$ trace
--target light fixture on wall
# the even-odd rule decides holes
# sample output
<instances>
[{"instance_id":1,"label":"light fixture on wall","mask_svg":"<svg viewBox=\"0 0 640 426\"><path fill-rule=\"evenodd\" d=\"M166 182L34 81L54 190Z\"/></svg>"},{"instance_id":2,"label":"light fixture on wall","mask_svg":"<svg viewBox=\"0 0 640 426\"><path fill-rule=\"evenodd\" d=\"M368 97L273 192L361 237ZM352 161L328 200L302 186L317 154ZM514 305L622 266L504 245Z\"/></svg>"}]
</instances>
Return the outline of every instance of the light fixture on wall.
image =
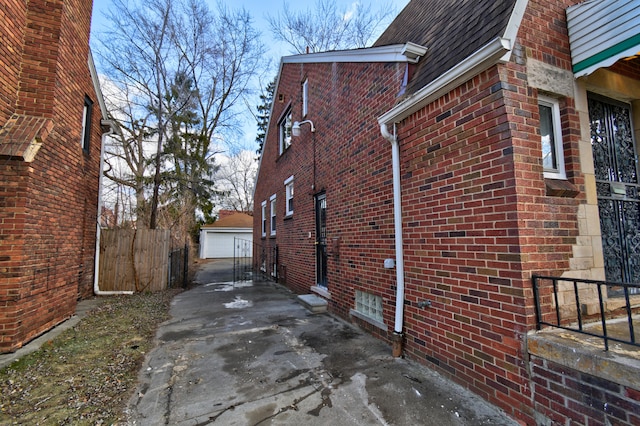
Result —
<instances>
[{"instance_id":1,"label":"light fixture on wall","mask_svg":"<svg viewBox=\"0 0 640 426\"><path fill-rule=\"evenodd\" d=\"M300 136L301 129L300 129L302 124L309 123L311 127L311 132L315 132L315 128L313 122L310 120L305 120L301 122L296 121L293 123L292 130L292 135L296 137Z\"/></svg>"}]
</instances>

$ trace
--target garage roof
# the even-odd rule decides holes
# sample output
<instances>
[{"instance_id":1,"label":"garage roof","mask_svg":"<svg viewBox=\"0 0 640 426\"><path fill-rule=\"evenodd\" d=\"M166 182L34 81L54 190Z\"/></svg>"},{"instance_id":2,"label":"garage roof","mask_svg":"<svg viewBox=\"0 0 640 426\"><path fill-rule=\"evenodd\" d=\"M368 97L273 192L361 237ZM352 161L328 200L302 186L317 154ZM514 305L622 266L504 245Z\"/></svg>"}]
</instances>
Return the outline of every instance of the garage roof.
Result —
<instances>
[{"instance_id":1,"label":"garage roof","mask_svg":"<svg viewBox=\"0 0 640 426\"><path fill-rule=\"evenodd\" d=\"M229 228L253 228L253 217L245 213L236 213L224 217L216 221L212 224L208 224L201 227L202 229Z\"/></svg>"}]
</instances>

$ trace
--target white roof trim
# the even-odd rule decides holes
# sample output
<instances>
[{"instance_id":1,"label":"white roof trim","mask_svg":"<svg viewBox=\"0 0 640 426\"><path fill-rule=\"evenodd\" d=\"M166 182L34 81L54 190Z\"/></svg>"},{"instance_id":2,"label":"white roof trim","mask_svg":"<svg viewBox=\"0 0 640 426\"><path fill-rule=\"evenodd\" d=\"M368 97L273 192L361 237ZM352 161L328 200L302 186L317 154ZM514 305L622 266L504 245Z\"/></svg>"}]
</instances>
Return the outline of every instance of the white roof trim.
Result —
<instances>
[{"instance_id":1,"label":"white roof trim","mask_svg":"<svg viewBox=\"0 0 640 426\"><path fill-rule=\"evenodd\" d=\"M507 39L498 37L468 57L453 68L411 96L401 102L393 108L378 118L379 125L397 123L452 90L456 87L493 65L503 61L503 57L511 50L511 42Z\"/></svg>"},{"instance_id":2,"label":"white roof trim","mask_svg":"<svg viewBox=\"0 0 640 426\"><path fill-rule=\"evenodd\" d=\"M252 233L254 228L247 227L201 227L201 231L209 233Z\"/></svg>"},{"instance_id":3,"label":"white roof trim","mask_svg":"<svg viewBox=\"0 0 640 426\"><path fill-rule=\"evenodd\" d=\"M515 4L503 36L503 38L510 40L513 46L513 41L517 39L517 34L521 25L522 20L527 8L528 4L528 0L517 0ZM510 49L501 60L505 62L509 61L511 56L512 50Z\"/></svg>"},{"instance_id":4,"label":"white roof trim","mask_svg":"<svg viewBox=\"0 0 640 426\"><path fill-rule=\"evenodd\" d=\"M342 63L386 62L407 62L411 61L403 54L406 44L395 44L386 46L347 50L304 54L282 57L282 63L331 63L335 62Z\"/></svg>"},{"instance_id":5,"label":"white roof trim","mask_svg":"<svg viewBox=\"0 0 640 426\"><path fill-rule=\"evenodd\" d=\"M93 58L91 49L89 49L88 60L88 65L92 81L97 98L101 111L101 115L103 120L108 120L108 113L101 88L98 75Z\"/></svg>"},{"instance_id":6,"label":"white roof trim","mask_svg":"<svg viewBox=\"0 0 640 426\"><path fill-rule=\"evenodd\" d=\"M270 117L272 117L275 104L275 97L277 93L284 64L325 63L353 63L376 62L388 62L415 63L421 58L414 52L420 48L427 49L413 43L407 43L376 47L316 53L304 54L282 57L280 63L275 85L274 99L270 111ZM263 144L258 166L257 175L259 175L265 148ZM264 144L266 145L269 135L269 127L265 133ZM405 53L409 53L409 57L405 56ZM254 194L255 196L256 186L254 186Z\"/></svg>"}]
</instances>

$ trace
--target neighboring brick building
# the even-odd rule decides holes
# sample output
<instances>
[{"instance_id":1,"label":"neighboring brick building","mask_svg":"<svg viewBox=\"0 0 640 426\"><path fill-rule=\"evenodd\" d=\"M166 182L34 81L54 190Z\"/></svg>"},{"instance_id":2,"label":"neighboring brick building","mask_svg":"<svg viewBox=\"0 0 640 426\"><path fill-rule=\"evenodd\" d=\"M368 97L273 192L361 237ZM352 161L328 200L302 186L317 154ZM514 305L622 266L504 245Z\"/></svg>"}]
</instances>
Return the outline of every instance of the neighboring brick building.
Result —
<instances>
[{"instance_id":1,"label":"neighboring brick building","mask_svg":"<svg viewBox=\"0 0 640 426\"><path fill-rule=\"evenodd\" d=\"M92 295L102 133L106 131L101 125L103 103L89 49L89 42L92 2L83 0L31 1L7 0L0 9L0 179L0 330L0 352L14 351L30 340L73 315L77 300Z\"/></svg>"},{"instance_id":2,"label":"neighboring brick building","mask_svg":"<svg viewBox=\"0 0 640 426\"><path fill-rule=\"evenodd\" d=\"M398 346L402 340L405 354L429 365L493 403L524 424L640 424L640 373L637 359L627 363L612 355L589 355L580 347L539 340L532 282L533 274L640 283L640 205L635 140L640 136L640 4L631 0L612 1L530 0L490 1L412 0L371 49L292 56L282 59L255 191L254 240L266 247L255 254L258 266L300 294L312 292L328 300L330 310ZM576 317L576 304L570 287L558 297L559 312ZM548 285L541 295L542 315L555 314L555 304ZM598 313L598 298L587 297L586 285L580 310L586 314ZM420 59L414 65L400 55L374 58L384 48ZM614 310L620 300L605 295L605 309ZM276 261L259 257L277 247ZM300 136L290 135L299 126Z\"/></svg>"}]
</instances>

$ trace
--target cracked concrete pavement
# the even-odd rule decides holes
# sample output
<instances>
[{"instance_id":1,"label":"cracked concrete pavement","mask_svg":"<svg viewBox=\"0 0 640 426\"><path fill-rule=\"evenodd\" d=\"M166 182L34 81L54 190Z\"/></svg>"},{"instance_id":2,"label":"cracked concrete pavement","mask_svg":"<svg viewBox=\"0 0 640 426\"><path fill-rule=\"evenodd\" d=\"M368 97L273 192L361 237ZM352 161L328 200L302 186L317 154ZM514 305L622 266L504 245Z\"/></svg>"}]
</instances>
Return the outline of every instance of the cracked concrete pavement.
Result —
<instances>
[{"instance_id":1,"label":"cracked concrete pavement","mask_svg":"<svg viewBox=\"0 0 640 426\"><path fill-rule=\"evenodd\" d=\"M392 358L390 347L354 326L329 314L310 314L285 287L269 282L251 281L234 284L230 282L230 261L219 260L202 263L196 278L200 285L175 297L171 307L172 318L161 326L157 334L157 346L148 355L140 375L139 386L129 405L129 423L137 425L387 425L513 425L518 424L476 396L426 368L408 360Z\"/></svg>"}]
</instances>

